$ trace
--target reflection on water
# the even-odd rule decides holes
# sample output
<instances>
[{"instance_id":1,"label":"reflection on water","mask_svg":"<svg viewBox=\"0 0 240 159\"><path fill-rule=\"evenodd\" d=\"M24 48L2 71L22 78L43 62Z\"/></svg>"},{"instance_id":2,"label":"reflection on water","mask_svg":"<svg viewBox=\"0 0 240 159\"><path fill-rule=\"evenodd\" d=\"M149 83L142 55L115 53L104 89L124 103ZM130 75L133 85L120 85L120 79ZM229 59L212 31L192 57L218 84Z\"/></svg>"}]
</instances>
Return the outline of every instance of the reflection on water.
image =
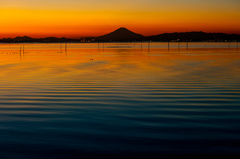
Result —
<instances>
[{"instance_id":1,"label":"reflection on water","mask_svg":"<svg viewBox=\"0 0 240 159\"><path fill-rule=\"evenodd\" d=\"M140 157L151 158L169 155L240 155L239 149L240 135L240 56L237 43L188 43L171 43L169 49L167 43L142 43L95 43L91 44L0 44L0 158L7 158L113 158Z\"/></svg>"}]
</instances>

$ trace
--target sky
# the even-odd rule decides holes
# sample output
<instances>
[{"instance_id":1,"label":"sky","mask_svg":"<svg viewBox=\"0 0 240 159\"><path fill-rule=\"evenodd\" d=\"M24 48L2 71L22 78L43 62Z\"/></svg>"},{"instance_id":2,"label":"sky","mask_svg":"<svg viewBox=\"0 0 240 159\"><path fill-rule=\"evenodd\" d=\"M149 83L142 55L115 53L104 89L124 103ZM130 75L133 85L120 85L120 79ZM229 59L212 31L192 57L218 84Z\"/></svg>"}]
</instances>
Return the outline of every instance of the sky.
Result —
<instances>
[{"instance_id":1,"label":"sky","mask_svg":"<svg viewBox=\"0 0 240 159\"><path fill-rule=\"evenodd\" d=\"M159 34L163 33L197 31L212 32L235 33L240 34L240 0L155 0L73 0L0 0L0 38L14 37L19 36L28 36L37 38L42 37L48 37L52 36L59 37L77 38L91 36L99 36L111 32L120 27L125 27L135 32L146 36Z\"/></svg>"}]
</instances>

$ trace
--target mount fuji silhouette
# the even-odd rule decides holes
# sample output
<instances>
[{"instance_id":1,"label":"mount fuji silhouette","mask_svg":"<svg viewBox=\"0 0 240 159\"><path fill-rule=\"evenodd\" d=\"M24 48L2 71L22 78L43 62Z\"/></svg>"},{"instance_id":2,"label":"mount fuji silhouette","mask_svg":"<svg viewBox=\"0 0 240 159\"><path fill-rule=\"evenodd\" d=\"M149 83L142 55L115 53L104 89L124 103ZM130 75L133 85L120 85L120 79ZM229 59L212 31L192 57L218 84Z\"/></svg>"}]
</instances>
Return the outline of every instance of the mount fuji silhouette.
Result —
<instances>
[{"instance_id":1,"label":"mount fuji silhouette","mask_svg":"<svg viewBox=\"0 0 240 159\"><path fill-rule=\"evenodd\" d=\"M134 41L143 40L145 37L143 35L135 33L123 27L120 28L112 32L102 36L97 37L97 40L104 41Z\"/></svg>"}]
</instances>

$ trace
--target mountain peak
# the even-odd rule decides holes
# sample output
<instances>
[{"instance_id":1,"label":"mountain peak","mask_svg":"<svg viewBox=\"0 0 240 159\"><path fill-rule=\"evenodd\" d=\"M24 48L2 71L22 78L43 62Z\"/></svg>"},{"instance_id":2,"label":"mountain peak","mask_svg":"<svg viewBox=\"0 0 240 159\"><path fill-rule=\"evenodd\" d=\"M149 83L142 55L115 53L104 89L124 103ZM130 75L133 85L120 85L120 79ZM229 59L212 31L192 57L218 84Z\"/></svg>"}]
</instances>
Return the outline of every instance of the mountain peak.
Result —
<instances>
[{"instance_id":1,"label":"mountain peak","mask_svg":"<svg viewBox=\"0 0 240 159\"><path fill-rule=\"evenodd\" d=\"M128 29L124 27L121 27L116 30L112 32L128 32L135 33L133 32Z\"/></svg>"},{"instance_id":2,"label":"mountain peak","mask_svg":"<svg viewBox=\"0 0 240 159\"><path fill-rule=\"evenodd\" d=\"M124 27L121 27L116 30L128 30L128 29Z\"/></svg>"}]
</instances>

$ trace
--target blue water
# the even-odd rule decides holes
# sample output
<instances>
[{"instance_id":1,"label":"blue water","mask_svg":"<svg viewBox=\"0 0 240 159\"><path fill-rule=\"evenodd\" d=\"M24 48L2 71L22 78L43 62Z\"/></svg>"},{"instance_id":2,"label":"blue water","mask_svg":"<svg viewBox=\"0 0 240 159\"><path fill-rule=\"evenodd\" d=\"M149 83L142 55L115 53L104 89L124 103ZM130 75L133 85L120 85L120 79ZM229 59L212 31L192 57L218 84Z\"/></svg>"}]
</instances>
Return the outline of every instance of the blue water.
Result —
<instances>
[{"instance_id":1,"label":"blue water","mask_svg":"<svg viewBox=\"0 0 240 159\"><path fill-rule=\"evenodd\" d=\"M105 48L96 44L68 44L65 51L65 44L25 44L25 53L17 50L23 44L1 44L0 49L0 146L0 158L9 159L22 158L26 159L39 158L57 159L68 158L165 158L184 156L189 157L217 156L236 157L240 155L240 54L236 48L228 47L228 43L222 47L212 48L205 48L205 45L194 44L193 49L181 48L164 49L165 43L155 44L150 50L145 46L142 51L138 43L136 48L132 43L129 44L105 44Z\"/></svg>"}]
</instances>

